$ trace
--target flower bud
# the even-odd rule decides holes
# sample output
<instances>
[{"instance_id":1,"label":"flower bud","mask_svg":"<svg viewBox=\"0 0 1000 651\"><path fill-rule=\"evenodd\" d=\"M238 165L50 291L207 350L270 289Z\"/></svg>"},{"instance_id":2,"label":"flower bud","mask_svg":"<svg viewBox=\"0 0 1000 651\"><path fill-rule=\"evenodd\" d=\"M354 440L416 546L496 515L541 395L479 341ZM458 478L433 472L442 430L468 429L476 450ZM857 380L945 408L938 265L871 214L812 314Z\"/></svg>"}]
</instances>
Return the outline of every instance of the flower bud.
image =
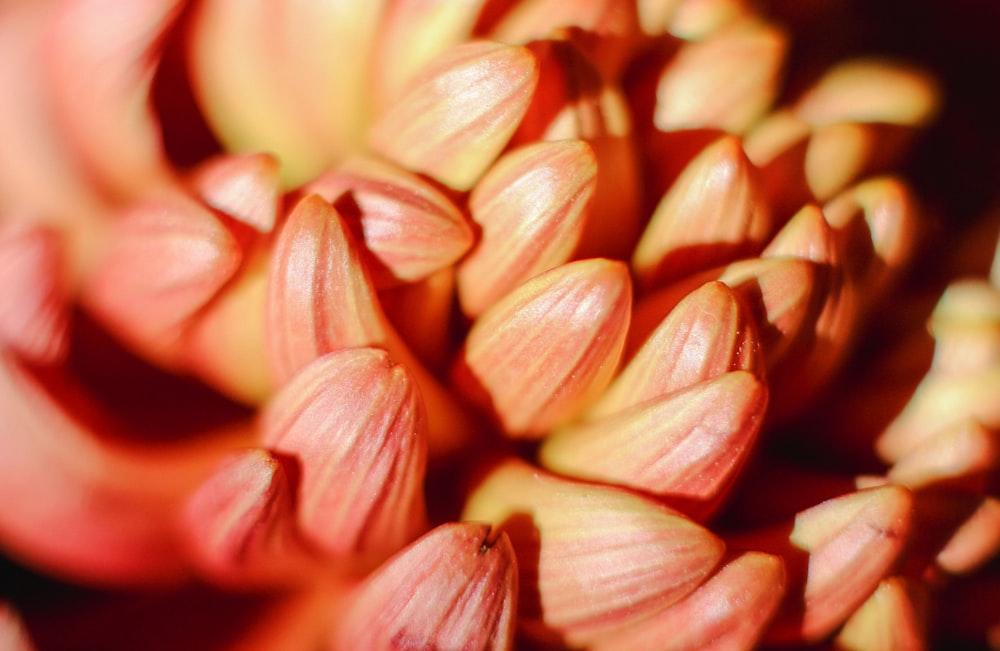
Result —
<instances>
[{"instance_id":1,"label":"flower bud","mask_svg":"<svg viewBox=\"0 0 1000 651\"><path fill-rule=\"evenodd\" d=\"M843 62L831 68L795 105L794 111L811 124L816 125L850 122L885 123L915 126L927 124L936 114L939 103L937 90L932 80L925 74L911 67L875 59L857 59Z\"/></svg>"},{"instance_id":2,"label":"flower bud","mask_svg":"<svg viewBox=\"0 0 1000 651\"><path fill-rule=\"evenodd\" d=\"M180 524L181 532L201 572L214 581L233 586L285 584L300 581L303 575L294 566L302 556L302 549L295 537L292 488L280 461L264 450L256 449L230 455L198 488L187 501Z\"/></svg>"},{"instance_id":3,"label":"flower bud","mask_svg":"<svg viewBox=\"0 0 1000 651\"><path fill-rule=\"evenodd\" d=\"M718 280L731 287L748 307L760 334L760 344L769 368L774 366L788 351L816 312L817 293L824 289L819 269L814 262L795 257L782 256L777 258L756 258L738 261L721 268L712 270L675 283L647 296L638 302L633 312L630 348L636 347L648 339L655 328L683 297L709 280Z\"/></svg>"},{"instance_id":4,"label":"flower bud","mask_svg":"<svg viewBox=\"0 0 1000 651\"><path fill-rule=\"evenodd\" d=\"M787 524L766 531L730 538L730 545L740 549L756 549L783 556L789 573L787 596L774 623L767 633L766 641L771 643L814 642L823 639L844 622L871 594L886 576L906 546L911 528L913 501L910 492L900 486L886 485L858 491L822 502L796 514L790 535Z\"/></svg>"},{"instance_id":5,"label":"flower bud","mask_svg":"<svg viewBox=\"0 0 1000 651\"><path fill-rule=\"evenodd\" d=\"M341 348L384 344L386 338L376 297L361 261L357 247L337 211L317 195L304 197L292 210L278 235L268 273L266 339L272 371L279 386L297 371L320 355Z\"/></svg>"},{"instance_id":6,"label":"flower bud","mask_svg":"<svg viewBox=\"0 0 1000 651\"><path fill-rule=\"evenodd\" d=\"M871 596L852 614L836 637L836 647L847 649L864 649L874 651L891 651L899 649L909 649L918 650L927 648L926 624L927 618L926 595L921 592L921 586L910 580L900 577L891 577L882 581Z\"/></svg>"}]
</instances>

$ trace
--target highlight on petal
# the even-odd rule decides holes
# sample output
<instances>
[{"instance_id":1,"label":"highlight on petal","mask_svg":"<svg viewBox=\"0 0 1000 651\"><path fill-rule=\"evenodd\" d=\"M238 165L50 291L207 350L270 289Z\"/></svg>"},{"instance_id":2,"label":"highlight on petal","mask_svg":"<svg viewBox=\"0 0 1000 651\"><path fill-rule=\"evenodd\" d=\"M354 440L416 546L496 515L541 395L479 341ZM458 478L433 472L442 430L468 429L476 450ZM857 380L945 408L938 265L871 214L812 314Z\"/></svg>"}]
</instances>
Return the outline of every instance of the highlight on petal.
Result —
<instances>
[{"instance_id":1,"label":"highlight on petal","mask_svg":"<svg viewBox=\"0 0 1000 651\"><path fill-rule=\"evenodd\" d=\"M274 156L264 153L240 155L221 155L203 162L192 173L192 183L198 193L208 205L263 233L273 230L277 217L280 189L280 165Z\"/></svg>"},{"instance_id":2,"label":"highlight on petal","mask_svg":"<svg viewBox=\"0 0 1000 651\"><path fill-rule=\"evenodd\" d=\"M212 212L197 202L177 193L141 202L121 216L112 226L104 252L84 288L84 303L118 336L136 345L140 350L156 355L169 351L195 313L209 303L237 271L243 261L243 252L235 233Z\"/></svg>"},{"instance_id":3,"label":"highlight on petal","mask_svg":"<svg viewBox=\"0 0 1000 651\"><path fill-rule=\"evenodd\" d=\"M713 32L729 24L745 18L751 15L751 9L744 0L637 0L638 18L643 31L648 36L659 36L669 34L681 39L692 40L704 39Z\"/></svg>"},{"instance_id":4,"label":"highlight on petal","mask_svg":"<svg viewBox=\"0 0 1000 651\"><path fill-rule=\"evenodd\" d=\"M731 136L724 136L698 154L684 169L676 181L662 198L653 213L632 256L632 267L644 286L656 285L757 253L771 232L772 222L769 209L764 200L752 165L747 158L738 139Z\"/></svg>"},{"instance_id":5,"label":"highlight on petal","mask_svg":"<svg viewBox=\"0 0 1000 651\"><path fill-rule=\"evenodd\" d=\"M685 651L691 649L716 650L753 648L763 635L784 595L786 570L780 557L758 552L744 552L726 562L704 583L682 600L660 613L629 627L590 646L594 651L628 649L635 651Z\"/></svg>"},{"instance_id":6,"label":"highlight on petal","mask_svg":"<svg viewBox=\"0 0 1000 651\"><path fill-rule=\"evenodd\" d=\"M356 346L383 345L387 337L375 295L362 263L358 249L338 212L327 202L315 195L308 195L292 209L278 235L268 271L266 313L266 339L272 372L279 386L296 372L317 357L332 350Z\"/></svg>"},{"instance_id":7,"label":"highlight on petal","mask_svg":"<svg viewBox=\"0 0 1000 651\"><path fill-rule=\"evenodd\" d=\"M1000 405L995 398L1000 387L1000 368L993 368L982 372L969 374L959 377L951 377L930 373L922 379L911 399L879 436L875 444L878 454L882 459L893 462L902 458L923 445L938 433L949 428L958 426L970 420L975 420L985 427L995 429L1000 426Z\"/></svg>"},{"instance_id":8,"label":"highlight on petal","mask_svg":"<svg viewBox=\"0 0 1000 651\"><path fill-rule=\"evenodd\" d=\"M915 126L926 125L938 112L940 101L937 86L928 75L914 68L887 60L871 59L856 59L842 62L828 70L821 79L800 98L795 106L795 112L814 125L850 122L875 122Z\"/></svg>"},{"instance_id":9,"label":"highlight on petal","mask_svg":"<svg viewBox=\"0 0 1000 651\"><path fill-rule=\"evenodd\" d=\"M771 643L814 642L824 639L839 626L866 600L889 573L907 545L912 525L913 498L907 489L892 484L861 490L828 500L797 513L790 535L786 524L764 532L728 539L735 548L760 550L782 556L789 572L788 592L775 621L764 640Z\"/></svg>"},{"instance_id":10,"label":"highlight on petal","mask_svg":"<svg viewBox=\"0 0 1000 651\"><path fill-rule=\"evenodd\" d=\"M722 558L725 545L712 533L665 506L621 489L560 479L513 459L497 464L470 492L461 518L489 522L509 536L517 557L520 580L518 623L523 634L544 644L584 646L597 639L617 632L678 602L702 583Z\"/></svg>"},{"instance_id":11,"label":"highlight on petal","mask_svg":"<svg viewBox=\"0 0 1000 651\"><path fill-rule=\"evenodd\" d=\"M673 15L668 28L669 33L680 38L691 40L696 40L706 38L712 33L731 24L736 23L749 17L753 14L753 9L746 0L682 0ZM664 3L672 0L659 0Z\"/></svg>"},{"instance_id":12,"label":"highlight on petal","mask_svg":"<svg viewBox=\"0 0 1000 651\"><path fill-rule=\"evenodd\" d=\"M213 581L232 586L294 584L302 579L301 568L296 568L303 556L303 549L295 537L292 486L279 460L265 450L253 449L229 455L188 499L178 527L200 571Z\"/></svg>"},{"instance_id":13,"label":"highlight on petal","mask_svg":"<svg viewBox=\"0 0 1000 651\"><path fill-rule=\"evenodd\" d=\"M703 128L717 128L733 133L743 133L759 119L771 104L778 91L779 79L787 45L785 35L772 26L752 20L744 20L715 32L702 41L686 43L662 72L657 86L654 119L657 128L664 131Z\"/></svg>"},{"instance_id":14,"label":"highlight on petal","mask_svg":"<svg viewBox=\"0 0 1000 651\"><path fill-rule=\"evenodd\" d=\"M567 475L626 486L662 496L666 502L696 519L703 519L714 510L751 451L764 418L768 393L765 383L747 371L733 371L610 415L558 430L546 438L539 452L541 462L549 469Z\"/></svg>"},{"instance_id":15,"label":"highlight on petal","mask_svg":"<svg viewBox=\"0 0 1000 651\"><path fill-rule=\"evenodd\" d=\"M0 221L0 322L0 342L33 362L46 364L60 361L67 353L70 322L69 289L64 276L61 243L56 232L46 226L13 220Z\"/></svg>"},{"instance_id":16,"label":"highlight on petal","mask_svg":"<svg viewBox=\"0 0 1000 651\"><path fill-rule=\"evenodd\" d=\"M748 309L735 292L722 282L710 281L688 294L676 305L642 344L608 388L585 415L589 420L612 414L731 371L743 370L758 374L763 373L763 360L756 328Z\"/></svg>"},{"instance_id":17,"label":"highlight on petal","mask_svg":"<svg viewBox=\"0 0 1000 651\"><path fill-rule=\"evenodd\" d=\"M636 8L632 2L619 0L582 0L568 4L559 0L527 0L514 4L493 29L490 35L498 41L520 43L548 38L563 29L574 28L603 37L599 47L611 48L611 52L601 49L602 59L608 59L615 50L613 46L616 39L632 38L638 30Z\"/></svg>"},{"instance_id":18,"label":"highlight on petal","mask_svg":"<svg viewBox=\"0 0 1000 651\"><path fill-rule=\"evenodd\" d=\"M426 418L417 388L405 369L391 360L387 352L372 348L350 348L323 355L294 376L274 397L261 416L260 429L264 445L276 453L296 459L301 475L297 493L297 519L304 536L326 554L343 557L356 555L383 558L414 539L426 526L423 484L427 450Z\"/></svg>"},{"instance_id":19,"label":"highlight on petal","mask_svg":"<svg viewBox=\"0 0 1000 651\"><path fill-rule=\"evenodd\" d=\"M473 220L481 229L476 247L459 263L457 279L458 296L464 312L470 316L477 316L519 284L540 273L567 262L584 229L596 183L597 165L590 147L580 139L537 143L516 149L501 157L489 170L471 192L468 206Z\"/></svg>"},{"instance_id":20,"label":"highlight on petal","mask_svg":"<svg viewBox=\"0 0 1000 651\"><path fill-rule=\"evenodd\" d=\"M625 264L599 258L565 264L536 277L514 290L480 317L469 333L462 353L453 370L454 383L466 394L492 413L508 435L516 437L537 437L578 413L592 402L609 383L620 359L628 327L631 304L631 288Z\"/></svg>"},{"instance_id":21,"label":"highlight on petal","mask_svg":"<svg viewBox=\"0 0 1000 651\"><path fill-rule=\"evenodd\" d=\"M358 587L333 636L332 647L335 651L418 649L475 649L503 651L513 647L517 601L517 564L510 541L505 533L492 531L489 525L471 522L441 524L387 561Z\"/></svg>"},{"instance_id":22,"label":"highlight on petal","mask_svg":"<svg viewBox=\"0 0 1000 651\"><path fill-rule=\"evenodd\" d=\"M364 246L363 254L376 285L382 287L415 282L451 265L464 255L472 245L474 236L470 225L454 202L424 179L394 165L372 158L352 157L336 168L313 180L303 188L303 194L318 194L331 203Z\"/></svg>"},{"instance_id":23,"label":"highlight on petal","mask_svg":"<svg viewBox=\"0 0 1000 651\"><path fill-rule=\"evenodd\" d=\"M528 107L538 76L537 63L530 51L522 47L483 41L476 41L457 46L436 58L414 79L409 89L373 126L371 145L376 152L415 171L425 173L453 189L468 190L482 175L508 142Z\"/></svg>"}]
</instances>

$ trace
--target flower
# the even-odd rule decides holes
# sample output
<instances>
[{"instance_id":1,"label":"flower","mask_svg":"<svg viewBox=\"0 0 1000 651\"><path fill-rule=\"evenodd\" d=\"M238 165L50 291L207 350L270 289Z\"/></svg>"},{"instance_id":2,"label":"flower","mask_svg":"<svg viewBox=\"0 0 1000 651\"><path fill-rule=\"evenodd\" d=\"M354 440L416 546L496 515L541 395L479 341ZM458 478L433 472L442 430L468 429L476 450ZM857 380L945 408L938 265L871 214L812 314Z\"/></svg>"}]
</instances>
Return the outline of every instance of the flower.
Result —
<instances>
[{"instance_id":1,"label":"flower","mask_svg":"<svg viewBox=\"0 0 1000 651\"><path fill-rule=\"evenodd\" d=\"M944 226L900 168L940 111L943 86L914 65L866 56L829 65L801 15L783 23L740 0L593 0L439 1L13 0L0 7L0 80L12 93L0 111L0 465L0 550L24 585L0 596L0 637L21 648L564 648L635 649L752 648L760 644L919 648L957 638L998 636L996 617L950 607L996 590L1000 423L994 399L1000 375L997 215L947 249L961 261L930 255ZM37 585L55 589L61 600L31 598Z\"/></svg>"}]
</instances>

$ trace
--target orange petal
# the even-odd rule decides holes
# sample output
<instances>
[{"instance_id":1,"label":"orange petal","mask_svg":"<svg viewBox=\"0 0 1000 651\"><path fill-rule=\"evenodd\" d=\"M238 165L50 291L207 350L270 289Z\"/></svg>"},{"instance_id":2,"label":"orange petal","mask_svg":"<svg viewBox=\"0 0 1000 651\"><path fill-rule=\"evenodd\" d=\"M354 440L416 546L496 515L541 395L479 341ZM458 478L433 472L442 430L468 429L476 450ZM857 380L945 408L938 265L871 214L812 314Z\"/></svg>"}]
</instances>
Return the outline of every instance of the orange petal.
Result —
<instances>
[{"instance_id":1,"label":"orange petal","mask_svg":"<svg viewBox=\"0 0 1000 651\"><path fill-rule=\"evenodd\" d=\"M97 401L52 368L43 372L29 370L4 350L0 354L0 494L23 498L9 500L0 512L0 536L8 553L29 565L76 581L104 585L159 584L176 581L187 574L170 526L176 508L219 456L221 447L233 446L233 441L221 432L189 442L158 446L129 444L122 425L97 408Z\"/></svg>"},{"instance_id":2,"label":"orange petal","mask_svg":"<svg viewBox=\"0 0 1000 651\"><path fill-rule=\"evenodd\" d=\"M758 258L739 261L722 268L706 272L674 284L646 297L638 303L634 311L630 336L630 346L637 346L648 339L655 328L683 297L709 280L717 279L732 288L748 306L756 322L762 348L768 368L780 361L817 311L816 296L822 288L816 263L793 257L776 258Z\"/></svg>"},{"instance_id":3,"label":"orange petal","mask_svg":"<svg viewBox=\"0 0 1000 651\"><path fill-rule=\"evenodd\" d=\"M279 178L280 168L278 160L270 154L259 153L255 154L218 156L200 164L193 173L192 183L199 194L208 205L263 233L270 232L275 225L279 201Z\"/></svg>"},{"instance_id":4,"label":"orange petal","mask_svg":"<svg viewBox=\"0 0 1000 651\"><path fill-rule=\"evenodd\" d=\"M0 341L35 363L51 363L61 360L67 352L70 320L69 291L63 276L62 252L57 234L44 226L11 220L0 222L0 278L4 288L0 293Z\"/></svg>"},{"instance_id":5,"label":"orange petal","mask_svg":"<svg viewBox=\"0 0 1000 651\"><path fill-rule=\"evenodd\" d=\"M929 648L926 633L927 610L926 595L921 593L921 586L910 580L900 577L890 577L881 582L876 590L848 620L836 638L836 646L843 649L862 648L874 651L889 651L901 649L919 650Z\"/></svg>"},{"instance_id":6,"label":"orange petal","mask_svg":"<svg viewBox=\"0 0 1000 651\"><path fill-rule=\"evenodd\" d=\"M587 418L596 418L617 412L730 371L744 370L760 374L764 370L757 333L747 308L732 290L722 282L710 281L684 297L660 323L600 398L587 413Z\"/></svg>"},{"instance_id":7,"label":"orange petal","mask_svg":"<svg viewBox=\"0 0 1000 651\"><path fill-rule=\"evenodd\" d=\"M475 400L491 410L509 435L517 437L536 437L585 408L607 386L617 366L624 344L631 308L631 288L625 264L603 259L592 259L565 264L536 277L509 294L478 319L469 333L462 356L455 366L453 376L458 387Z\"/></svg>"},{"instance_id":8,"label":"orange petal","mask_svg":"<svg viewBox=\"0 0 1000 651\"><path fill-rule=\"evenodd\" d=\"M542 463L550 469L567 475L622 485L662 496L670 505L701 521L715 508L750 453L763 420L767 402L767 388L757 377L745 371L734 371L608 416L559 430L545 440L539 452Z\"/></svg>"},{"instance_id":9,"label":"orange petal","mask_svg":"<svg viewBox=\"0 0 1000 651\"><path fill-rule=\"evenodd\" d=\"M300 201L292 211L277 238L268 277L265 330L267 351L276 384L280 386L300 369L321 355L345 348L364 346L386 347L405 366L419 384L427 410L431 452L449 454L468 442L469 420L463 408L409 351L389 325L361 260L357 246L336 210L319 196L310 195Z\"/></svg>"},{"instance_id":10,"label":"orange petal","mask_svg":"<svg viewBox=\"0 0 1000 651\"><path fill-rule=\"evenodd\" d=\"M120 217L114 225L106 248L92 277L86 280L84 301L120 337L132 343L142 351L157 355L169 352L192 317L216 296L219 291L233 276L242 262L243 252L234 232L207 208L182 195L173 194L139 204Z\"/></svg>"},{"instance_id":11,"label":"orange petal","mask_svg":"<svg viewBox=\"0 0 1000 651\"><path fill-rule=\"evenodd\" d=\"M378 159L354 157L303 187L304 194L317 194L332 203L364 246L367 265L377 286L384 287L404 282L415 282L451 265L464 255L474 242L472 228L453 201L421 177Z\"/></svg>"},{"instance_id":12,"label":"orange petal","mask_svg":"<svg viewBox=\"0 0 1000 651\"><path fill-rule=\"evenodd\" d=\"M786 525L741 540L731 539L731 544L742 549L759 549L783 556L789 573L789 592L775 622L766 636L767 642L782 643L802 641L809 643L823 639L844 622L872 593L889 572L907 545L911 527L913 500L910 492L900 486L888 485L859 491L828 500L798 513L790 534Z\"/></svg>"},{"instance_id":13,"label":"orange petal","mask_svg":"<svg viewBox=\"0 0 1000 651\"><path fill-rule=\"evenodd\" d=\"M162 147L159 125L153 113L149 93L160 50L156 45L173 25L184 4L181 0L69 0L60 4L47 33L48 45L46 62L55 109L66 134L99 182L118 196L133 198L145 193L152 187L169 183L173 178ZM116 16L114 21L108 22L107 16Z\"/></svg>"},{"instance_id":14,"label":"orange petal","mask_svg":"<svg viewBox=\"0 0 1000 651\"><path fill-rule=\"evenodd\" d=\"M378 111L382 112L396 102L422 68L440 54L469 39L488 2L484 0L472 0L457 4L448 0L393 0L381 18L374 50L374 90Z\"/></svg>"},{"instance_id":15,"label":"orange petal","mask_svg":"<svg viewBox=\"0 0 1000 651\"><path fill-rule=\"evenodd\" d=\"M632 267L644 285L650 286L676 279L756 253L770 234L772 223L769 207L765 204L754 169L744 153L739 140L727 135L706 148L693 159L659 202L632 256Z\"/></svg>"},{"instance_id":16,"label":"orange petal","mask_svg":"<svg viewBox=\"0 0 1000 651\"><path fill-rule=\"evenodd\" d=\"M264 444L277 453L292 456L300 466L301 480L297 493L297 518L304 534L324 552L334 556L372 555L378 560L402 547L427 527L422 486L426 461L426 419L418 392L409 374L383 351L370 348L352 348L330 353L309 364L288 382L267 406L260 424Z\"/></svg>"},{"instance_id":17,"label":"orange petal","mask_svg":"<svg viewBox=\"0 0 1000 651\"><path fill-rule=\"evenodd\" d=\"M954 575L968 575L980 569L1000 552L1000 500L992 496L985 496L969 517L962 522L935 558L936 565L944 571Z\"/></svg>"},{"instance_id":18,"label":"orange petal","mask_svg":"<svg viewBox=\"0 0 1000 651\"><path fill-rule=\"evenodd\" d=\"M784 564L779 557L757 552L746 552L727 562L703 584L680 602L663 611L589 647L595 650L667 651L745 649L754 648L784 596L785 580Z\"/></svg>"},{"instance_id":19,"label":"orange petal","mask_svg":"<svg viewBox=\"0 0 1000 651\"><path fill-rule=\"evenodd\" d=\"M495 533L485 524L464 522L444 524L434 529L389 560L362 584L343 615L339 629L335 632L332 648L338 651L361 649L376 651L394 651L400 648L509 650L513 645L517 591L517 567L510 541L503 532Z\"/></svg>"},{"instance_id":20,"label":"orange petal","mask_svg":"<svg viewBox=\"0 0 1000 651\"><path fill-rule=\"evenodd\" d=\"M862 182L840 193L823 206L823 212L837 234L843 252L841 256L848 277L866 290L863 296L866 305L878 299L908 265L915 250L920 229L920 219L917 200L904 182L891 177L876 177Z\"/></svg>"},{"instance_id":21,"label":"orange petal","mask_svg":"<svg viewBox=\"0 0 1000 651\"><path fill-rule=\"evenodd\" d=\"M664 131L704 128L717 128L733 133L743 133L769 108L778 90L779 77L787 45L785 36L771 25L745 19L712 34L704 40L685 44L661 74L656 91L657 100L654 118L657 128Z\"/></svg>"},{"instance_id":22,"label":"orange petal","mask_svg":"<svg viewBox=\"0 0 1000 651\"><path fill-rule=\"evenodd\" d=\"M359 252L339 214L331 205L316 195L310 195L300 201L292 210L278 235L268 272L266 338L272 371L279 386L301 368L324 353L341 348L384 344L386 337L374 292L360 258Z\"/></svg>"},{"instance_id":23,"label":"orange petal","mask_svg":"<svg viewBox=\"0 0 1000 651\"><path fill-rule=\"evenodd\" d=\"M938 88L929 76L913 67L879 59L857 59L842 62L828 70L824 75L796 104L795 112L813 125L849 122L876 122L916 126L925 125L936 115L940 102Z\"/></svg>"},{"instance_id":24,"label":"orange petal","mask_svg":"<svg viewBox=\"0 0 1000 651\"><path fill-rule=\"evenodd\" d=\"M622 629L681 600L701 583L721 559L725 545L710 532L660 504L620 489L559 479L513 459L495 467L469 495L462 518L490 522L510 536L517 557L520 576L519 627L532 640L578 647Z\"/></svg>"},{"instance_id":25,"label":"orange petal","mask_svg":"<svg viewBox=\"0 0 1000 651\"><path fill-rule=\"evenodd\" d=\"M500 158L474 188L469 198L469 208L473 221L481 227L478 244L462 261L458 269L458 295L465 313L474 318L519 284L568 260L583 231L596 181L597 165L590 147L580 139L553 142L542 142L516 149Z\"/></svg>"},{"instance_id":26,"label":"orange petal","mask_svg":"<svg viewBox=\"0 0 1000 651\"><path fill-rule=\"evenodd\" d=\"M631 110L615 78L597 69L593 58L587 56L573 41L560 38L529 43L527 47L537 56L539 67L539 82L526 114L512 140L513 144L524 145L543 140L582 139L590 145L597 163L594 195L581 239L574 256L578 258L597 257L626 258L637 240L644 219L641 208L642 181L633 129Z\"/></svg>"},{"instance_id":27,"label":"orange petal","mask_svg":"<svg viewBox=\"0 0 1000 651\"><path fill-rule=\"evenodd\" d=\"M295 564L302 555L302 548L294 538L293 496L288 478L279 460L264 450L256 449L230 455L219 466L214 473L203 482L187 501L181 519L181 530L199 568L210 580L232 586L294 584L302 579L302 571L296 572Z\"/></svg>"},{"instance_id":28,"label":"orange petal","mask_svg":"<svg viewBox=\"0 0 1000 651\"><path fill-rule=\"evenodd\" d=\"M535 57L524 47L480 41L456 46L434 60L413 81L408 91L374 126L371 143L376 152L413 170L425 173L454 189L467 190L478 180L503 149L526 111L536 84L538 72Z\"/></svg>"}]
</instances>

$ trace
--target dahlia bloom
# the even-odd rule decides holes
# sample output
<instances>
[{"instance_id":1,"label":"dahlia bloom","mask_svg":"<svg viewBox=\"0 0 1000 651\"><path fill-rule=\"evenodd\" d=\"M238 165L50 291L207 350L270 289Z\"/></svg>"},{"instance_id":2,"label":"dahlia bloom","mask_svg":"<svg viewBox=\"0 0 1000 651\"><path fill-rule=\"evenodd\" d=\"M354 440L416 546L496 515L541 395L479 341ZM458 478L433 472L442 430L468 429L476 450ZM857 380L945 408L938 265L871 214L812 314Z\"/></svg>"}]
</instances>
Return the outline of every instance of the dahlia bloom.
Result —
<instances>
[{"instance_id":1,"label":"dahlia bloom","mask_svg":"<svg viewBox=\"0 0 1000 651\"><path fill-rule=\"evenodd\" d=\"M7 560L0 597L0 647L18 649L747 649L759 647L926 648L945 640L1000 642L1000 620L980 603L998 595L1000 424L1000 211L920 274L942 220L898 169L940 110L943 95L934 77L899 60L854 57L819 70L822 58L787 25L744 0L437 1L15 0L0 6L0 81L12 91L0 111L0 550ZM791 75L792 52L809 73Z\"/></svg>"}]
</instances>

